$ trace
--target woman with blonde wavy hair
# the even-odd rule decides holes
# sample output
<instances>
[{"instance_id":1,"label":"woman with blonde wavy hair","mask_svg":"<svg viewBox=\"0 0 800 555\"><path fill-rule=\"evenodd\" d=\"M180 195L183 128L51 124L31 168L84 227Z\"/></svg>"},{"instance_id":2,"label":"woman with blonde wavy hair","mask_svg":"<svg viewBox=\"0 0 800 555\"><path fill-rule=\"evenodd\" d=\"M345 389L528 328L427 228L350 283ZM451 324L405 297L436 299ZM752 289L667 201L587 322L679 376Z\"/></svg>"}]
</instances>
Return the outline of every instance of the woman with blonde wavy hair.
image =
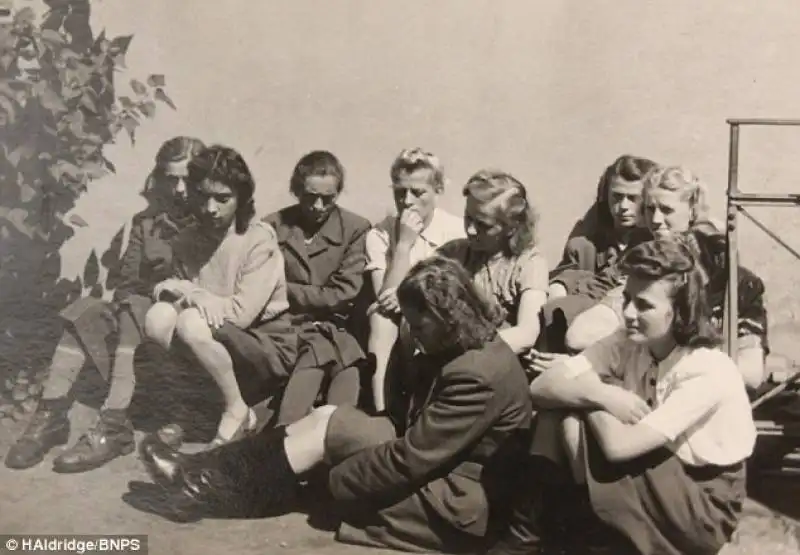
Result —
<instances>
[{"instance_id":1,"label":"woman with blonde wavy hair","mask_svg":"<svg viewBox=\"0 0 800 555\"><path fill-rule=\"evenodd\" d=\"M643 201L641 205L643 221L653 238L660 238L690 230L700 226L721 232L722 226L710 217L707 199L707 186L694 173L685 168L677 166L655 167L644 177ZM596 341L612 333L621 325L622 299L623 284L609 291L599 303L576 317L568 329L565 342L569 351L580 352Z\"/></svg>"}]
</instances>

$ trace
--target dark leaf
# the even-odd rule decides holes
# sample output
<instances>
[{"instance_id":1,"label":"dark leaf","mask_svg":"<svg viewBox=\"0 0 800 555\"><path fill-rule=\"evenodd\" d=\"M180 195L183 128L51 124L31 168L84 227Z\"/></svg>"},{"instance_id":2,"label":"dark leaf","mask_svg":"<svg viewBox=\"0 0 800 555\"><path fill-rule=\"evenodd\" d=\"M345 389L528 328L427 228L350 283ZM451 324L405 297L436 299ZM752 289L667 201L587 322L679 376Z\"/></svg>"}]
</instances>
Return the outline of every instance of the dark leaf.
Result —
<instances>
[{"instance_id":1,"label":"dark leaf","mask_svg":"<svg viewBox=\"0 0 800 555\"><path fill-rule=\"evenodd\" d=\"M57 31L53 29L46 29L41 32L41 36L42 42L49 46L63 46L66 42L65 38Z\"/></svg>"},{"instance_id":2,"label":"dark leaf","mask_svg":"<svg viewBox=\"0 0 800 555\"><path fill-rule=\"evenodd\" d=\"M134 118L128 115L123 118L121 122L123 127L128 133L132 144L135 144L135 131L139 124L139 122Z\"/></svg>"},{"instance_id":3,"label":"dark leaf","mask_svg":"<svg viewBox=\"0 0 800 555\"><path fill-rule=\"evenodd\" d=\"M127 110L133 109L135 106L134 102L127 96L120 96L118 100L124 109Z\"/></svg>"},{"instance_id":4,"label":"dark leaf","mask_svg":"<svg viewBox=\"0 0 800 555\"><path fill-rule=\"evenodd\" d=\"M114 164L110 160L103 156L102 158L103 162L108 170L113 173L116 173L116 168Z\"/></svg>"},{"instance_id":5,"label":"dark leaf","mask_svg":"<svg viewBox=\"0 0 800 555\"><path fill-rule=\"evenodd\" d=\"M26 221L28 217L28 213L26 210L19 208L14 208L5 213L5 218L15 229L29 238L34 239L34 230Z\"/></svg>"},{"instance_id":6,"label":"dark leaf","mask_svg":"<svg viewBox=\"0 0 800 555\"><path fill-rule=\"evenodd\" d=\"M32 187L24 182L20 188L20 199L24 205L28 203L36 197L36 190Z\"/></svg>"},{"instance_id":7,"label":"dark leaf","mask_svg":"<svg viewBox=\"0 0 800 555\"><path fill-rule=\"evenodd\" d=\"M165 103L169 106L174 110L177 109L175 105L172 100L168 97L162 88L157 88L154 94L154 98Z\"/></svg>"},{"instance_id":8,"label":"dark leaf","mask_svg":"<svg viewBox=\"0 0 800 555\"><path fill-rule=\"evenodd\" d=\"M69 223L78 227L88 227L89 224L80 216L76 214L72 214L69 219Z\"/></svg>"},{"instance_id":9,"label":"dark leaf","mask_svg":"<svg viewBox=\"0 0 800 555\"><path fill-rule=\"evenodd\" d=\"M6 159L15 167L19 166L20 162L30 159L35 154L35 150L32 144L28 143L24 143L9 153Z\"/></svg>"},{"instance_id":10,"label":"dark leaf","mask_svg":"<svg viewBox=\"0 0 800 555\"><path fill-rule=\"evenodd\" d=\"M82 173L79 167L73 163L65 160L59 160L52 165L48 169L50 173L56 181L60 181L66 178L67 179L72 182L79 181Z\"/></svg>"},{"instance_id":11,"label":"dark leaf","mask_svg":"<svg viewBox=\"0 0 800 555\"><path fill-rule=\"evenodd\" d=\"M101 32L96 39L94 43L94 48L99 51L104 51L105 47L107 44L106 32L104 28Z\"/></svg>"},{"instance_id":12,"label":"dark leaf","mask_svg":"<svg viewBox=\"0 0 800 555\"><path fill-rule=\"evenodd\" d=\"M148 77L147 82L151 87L165 87L165 79L164 75L157 74L153 74Z\"/></svg>"},{"instance_id":13,"label":"dark leaf","mask_svg":"<svg viewBox=\"0 0 800 555\"><path fill-rule=\"evenodd\" d=\"M46 87L39 96L40 101L43 107L48 110L55 113L66 111L67 107L58 94L50 87Z\"/></svg>"},{"instance_id":14,"label":"dark leaf","mask_svg":"<svg viewBox=\"0 0 800 555\"><path fill-rule=\"evenodd\" d=\"M17 11L14 17L14 22L15 26L23 25L32 23L36 20L36 15L33 9L29 7L25 7L18 11Z\"/></svg>"},{"instance_id":15,"label":"dark leaf","mask_svg":"<svg viewBox=\"0 0 800 555\"><path fill-rule=\"evenodd\" d=\"M130 82L131 87L135 94L142 96L147 94L147 87L142 83L136 79L132 79Z\"/></svg>"},{"instance_id":16,"label":"dark leaf","mask_svg":"<svg viewBox=\"0 0 800 555\"><path fill-rule=\"evenodd\" d=\"M156 106L155 102L148 100L149 101L142 102L139 106L140 111L148 118L154 118L156 111Z\"/></svg>"},{"instance_id":17,"label":"dark leaf","mask_svg":"<svg viewBox=\"0 0 800 555\"><path fill-rule=\"evenodd\" d=\"M85 162L82 166L83 170L89 179L96 179L104 176L108 173L105 165L97 162Z\"/></svg>"},{"instance_id":18,"label":"dark leaf","mask_svg":"<svg viewBox=\"0 0 800 555\"><path fill-rule=\"evenodd\" d=\"M100 266L98 257L95 250L93 249L86 262L83 273L83 282L86 287L93 287L99 283Z\"/></svg>"},{"instance_id":19,"label":"dark leaf","mask_svg":"<svg viewBox=\"0 0 800 555\"><path fill-rule=\"evenodd\" d=\"M128 35L124 36L117 37L111 41L110 48L110 52L114 55L126 54L131 41L134 35Z\"/></svg>"}]
</instances>

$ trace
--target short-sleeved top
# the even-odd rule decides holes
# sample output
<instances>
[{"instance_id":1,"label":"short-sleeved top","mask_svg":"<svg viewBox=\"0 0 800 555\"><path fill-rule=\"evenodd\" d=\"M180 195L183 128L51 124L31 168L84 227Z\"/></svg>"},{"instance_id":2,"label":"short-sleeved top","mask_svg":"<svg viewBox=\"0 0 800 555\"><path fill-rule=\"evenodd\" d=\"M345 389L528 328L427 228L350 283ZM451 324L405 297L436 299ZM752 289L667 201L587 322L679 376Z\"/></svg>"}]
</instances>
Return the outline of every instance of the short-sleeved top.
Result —
<instances>
[{"instance_id":1,"label":"short-sleeved top","mask_svg":"<svg viewBox=\"0 0 800 555\"><path fill-rule=\"evenodd\" d=\"M736 364L724 353L717 349L676 347L668 357L660 362L655 360L646 345L635 343L627 339L625 330L619 330L565 362L567 375L574 377L593 370L605 380L637 394L647 401L653 410L636 425L645 425L665 436L668 441L667 445L685 464L695 466L710 465L725 466L740 462L751 455L756 439L756 430L744 382Z\"/></svg>"},{"instance_id":2,"label":"short-sleeved top","mask_svg":"<svg viewBox=\"0 0 800 555\"><path fill-rule=\"evenodd\" d=\"M289 307L283 257L274 228L264 221L252 221L243 234L236 233L233 224L220 244L211 244L204 236L198 224L188 227L174 241L174 274L181 279L187 279L199 287L225 300L226 320L243 329L274 318L286 312Z\"/></svg>"},{"instance_id":3,"label":"short-sleeved top","mask_svg":"<svg viewBox=\"0 0 800 555\"><path fill-rule=\"evenodd\" d=\"M465 237L464 223L462 218L454 216L444 210L436 208L430 223L420 234L410 249L410 260L412 265L433 255L438 248L452 240ZM376 270L386 270L395 250L397 242L397 216L388 216L367 233L366 244L367 264L365 270L369 272Z\"/></svg>"},{"instance_id":4,"label":"short-sleeved top","mask_svg":"<svg viewBox=\"0 0 800 555\"><path fill-rule=\"evenodd\" d=\"M537 247L529 247L516 256L503 252L488 256L471 248L468 239L459 239L444 245L437 253L456 260L461 263L470 274L477 289L496 302L504 310L506 323L513 326L517 324L519 306L522 295L528 290L546 292L548 287L548 265L545 257Z\"/></svg>"}]
</instances>

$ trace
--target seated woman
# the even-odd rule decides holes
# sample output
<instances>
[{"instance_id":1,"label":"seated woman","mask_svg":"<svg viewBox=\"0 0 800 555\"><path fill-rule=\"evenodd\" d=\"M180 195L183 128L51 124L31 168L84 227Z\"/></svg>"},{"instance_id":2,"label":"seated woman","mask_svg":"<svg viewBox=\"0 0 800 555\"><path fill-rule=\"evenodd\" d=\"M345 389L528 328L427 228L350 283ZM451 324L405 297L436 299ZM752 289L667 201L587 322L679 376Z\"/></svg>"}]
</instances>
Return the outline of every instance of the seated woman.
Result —
<instances>
[{"instance_id":1,"label":"seated woman","mask_svg":"<svg viewBox=\"0 0 800 555\"><path fill-rule=\"evenodd\" d=\"M645 221L655 237L666 237L673 233L691 230L690 238L708 278L706 292L712 311L712 319L719 332L723 333L723 315L728 277L725 263L726 249L726 237L708 217L704 199L705 190L700 184L697 189L698 193L680 195L665 188L669 184L674 183L676 173L668 173L648 182L645 193ZM765 378L765 359L769 352L767 314L764 301L765 286L762 280L747 268L740 266L738 272L738 339L737 363L749 389L754 390L762 384ZM567 336L569 346L577 351L613 332L623 324L621 297L614 292L598 305L577 317Z\"/></svg>"},{"instance_id":2,"label":"seated woman","mask_svg":"<svg viewBox=\"0 0 800 555\"><path fill-rule=\"evenodd\" d=\"M437 206L445 184L444 168L438 157L419 148L404 149L392 164L390 173L397 216L389 216L369 231L366 238L367 272L377 300L368 310L369 328L368 350L373 366L372 391L375 410L379 413L386 410L386 374L391 354L398 337L400 313L396 297L396 288L410 268L418 262L432 255L436 249L451 240L465 236L462 220L448 213Z\"/></svg>"},{"instance_id":3,"label":"seated woman","mask_svg":"<svg viewBox=\"0 0 800 555\"><path fill-rule=\"evenodd\" d=\"M498 334L518 356L526 353L535 343L540 331L540 312L547 296L548 264L536 243L536 228L537 216L523 184L507 172L492 170L482 170L471 176L462 191L466 199L464 219L467 238L450 242L439 250L439 254L458 260L471 275L477 288L499 307L504 315L504 325Z\"/></svg>"},{"instance_id":4,"label":"seated woman","mask_svg":"<svg viewBox=\"0 0 800 555\"><path fill-rule=\"evenodd\" d=\"M435 256L416 265L396 289L401 310L421 351L414 360L420 377L404 412L385 417L367 415L352 407L325 406L286 428L278 428L196 455L183 455L162 443L155 434L143 440L140 454L152 479L168 488L167 499L180 514L251 515L277 511L291 495L301 474L327 461L331 466L328 483L331 494L339 504L344 521L336 536L343 542L411 551L472 549L503 522L505 499L518 483L512 479L530 439L531 408L525 376L516 356L499 337L496 326L502 319L472 285L470 276L455 261Z\"/></svg>"},{"instance_id":5,"label":"seated woman","mask_svg":"<svg viewBox=\"0 0 800 555\"><path fill-rule=\"evenodd\" d=\"M62 312L66 328L56 348L38 408L25 432L7 454L5 463L8 468L25 469L40 463L49 450L68 441L70 430L68 411L72 403L70 392L88 357L110 385L96 424L72 446L54 459L54 470L58 472L81 472L96 468L134 450L133 428L127 414L135 388L134 353L141 340L145 313L152 304L150 294L154 285L168 276L171 265L171 248L169 242L190 220L184 183L189 159L204 147L199 140L188 137L176 137L165 142L160 148L142 194L147 199L148 207L133 217L130 227L128 244L117 268L110 268L107 284L115 292L111 303L95 297L87 297L77 300Z\"/></svg>"},{"instance_id":6,"label":"seated woman","mask_svg":"<svg viewBox=\"0 0 800 555\"><path fill-rule=\"evenodd\" d=\"M196 211L197 222L183 231L174 242L174 276L158 284L153 293L158 302L147 312L145 327L147 336L165 348L170 348L176 336L205 371L209 373L222 392L226 405L213 446L240 438L256 426L255 414L250 407L265 399L286 383L296 358L296 334L290 320L283 260L274 229L267 223L253 220L255 212L253 197L255 185L247 164L238 152L225 146L214 145L203 150L189 163L187 184L191 203Z\"/></svg>"},{"instance_id":7,"label":"seated woman","mask_svg":"<svg viewBox=\"0 0 800 555\"><path fill-rule=\"evenodd\" d=\"M362 288L365 263L365 236L371 226L367 220L339 207L336 202L344 186L345 172L339 160L328 151L314 151L301 158L295 167L290 182L290 190L299 202L267 217L266 221L274 227L285 260L288 300L293 322L299 334L297 363L284 393L277 424L287 425L308 414L313 407L324 378L328 378L327 403L338 406L358 404L360 388L358 364L364 360L364 353L349 329L351 311L355 300Z\"/></svg>"},{"instance_id":8,"label":"seated woman","mask_svg":"<svg viewBox=\"0 0 800 555\"><path fill-rule=\"evenodd\" d=\"M716 554L731 537L737 526L745 496L745 462L754 448L756 432L744 383L733 361L718 349L719 341L705 296L704 271L694 255L690 236L660 238L637 246L625 255L620 268L628 276L624 296L625 328L610 335L583 352L544 372L530 387L534 406L540 410L532 451L554 463L547 477L552 481L559 467L568 469L596 517L620 534L642 555ZM530 532L523 542L519 530L534 530L542 515L533 502L528 515L514 520L508 537L493 553L509 553L523 543L533 548L541 538ZM542 489L534 487L528 492L534 497L542 495ZM546 499L539 499L541 506L551 507ZM557 495L570 495L563 486Z\"/></svg>"},{"instance_id":9,"label":"seated woman","mask_svg":"<svg viewBox=\"0 0 800 555\"><path fill-rule=\"evenodd\" d=\"M709 216L707 200L707 189L704 183L686 169L674 166L654 169L645 177L641 207L643 222L652 237L663 237L673 233L685 232L697 224L704 223L714 225ZM578 352L617 329L621 322L621 311L623 286L619 285L607 292L600 302L575 317L566 333L566 346L568 351Z\"/></svg>"},{"instance_id":10,"label":"seated woman","mask_svg":"<svg viewBox=\"0 0 800 555\"><path fill-rule=\"evenodd\" d=\"M610 290L620 284L616 264L622 252L628 247L646 238L646 232L640 228L640 208L644 177L658 165L649 159L623 154L605 170L598 184L597 198L589 219L582 222L582 232L568 239L561 264L551 273L547 304L544 308L543 319L546 332L543 341L538 344L541 351L565 352L565 336L567 328L577 315L594 305Z\"/></svg>"}]
</instances>

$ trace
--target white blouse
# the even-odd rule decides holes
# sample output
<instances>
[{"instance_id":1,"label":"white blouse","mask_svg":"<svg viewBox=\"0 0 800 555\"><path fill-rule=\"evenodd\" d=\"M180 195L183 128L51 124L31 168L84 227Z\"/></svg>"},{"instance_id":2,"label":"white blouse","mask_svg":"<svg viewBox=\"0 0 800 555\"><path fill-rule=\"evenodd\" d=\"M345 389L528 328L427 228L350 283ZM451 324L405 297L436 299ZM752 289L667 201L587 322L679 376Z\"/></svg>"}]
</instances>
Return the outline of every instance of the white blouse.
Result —
<instances>
[{"instance_id":1,"label":"white blouse","mask_svg":"<svg viewBox=\"0 0 800 555\"><path fill-rule=\"evenodd\" d=\"M593 369L606 381L622 387L639 395L648 402L653 411L639 422L667 437L667 446L686 464L695 466L708 465L726 466L744 460L752 454L757 434L743 379L735 363L719 349L676 347L668 357L660 362L654 360L647 346L628 341L624 330L620 330L566 361L568 376L575 377Z\"/></svg>"}]
</instances>

